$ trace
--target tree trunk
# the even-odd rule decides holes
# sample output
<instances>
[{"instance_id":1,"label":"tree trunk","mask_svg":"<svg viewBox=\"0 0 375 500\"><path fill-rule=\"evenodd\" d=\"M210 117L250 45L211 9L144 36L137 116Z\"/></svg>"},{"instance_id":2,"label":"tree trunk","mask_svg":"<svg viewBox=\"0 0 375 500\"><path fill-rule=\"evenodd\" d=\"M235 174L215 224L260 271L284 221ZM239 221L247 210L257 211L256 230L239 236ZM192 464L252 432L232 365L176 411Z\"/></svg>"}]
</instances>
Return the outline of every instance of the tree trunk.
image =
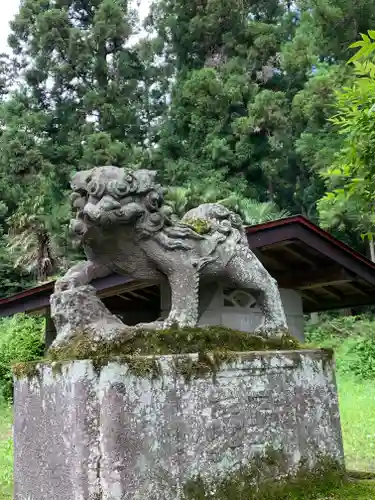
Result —
<instances>
[{"instance_id":1,"label":"tree trunk","mask_svg":"<svg viewBox=\"0 0 375 500\"><path fill-rule=\"evenodd\" d=\"M274 194L273 181L271 177L268 177L268 195L269 201L273 201L274 197Z\"/></svg>"}]
</instances>

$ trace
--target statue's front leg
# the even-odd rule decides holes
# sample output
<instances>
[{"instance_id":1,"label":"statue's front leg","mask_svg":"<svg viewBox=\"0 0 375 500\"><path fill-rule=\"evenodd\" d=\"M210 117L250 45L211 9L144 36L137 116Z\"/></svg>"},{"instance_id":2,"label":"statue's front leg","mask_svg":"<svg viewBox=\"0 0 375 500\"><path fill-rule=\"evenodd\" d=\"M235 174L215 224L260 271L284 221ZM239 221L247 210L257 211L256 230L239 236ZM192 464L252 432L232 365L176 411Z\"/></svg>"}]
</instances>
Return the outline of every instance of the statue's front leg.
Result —
<instances>
[{"instance_id":1,"label":"statue's front leg","mask_svg":"<svg viewBox=\"0 0 375 500\"><path fill-rule=\"evenodd\" d=\"M69 269L63 277L58 279L55 284L55 292L60 292L73 289L81 286L88 285L93 279L104 277L111 273L107 267L89 260L87 261L83 261L76 264Z\"/></svg>"},{"instance_id":2,"label":"statue's front leg","mask_svg":"<svg viewBox=\"0 0 375 500\"><path fill-rule=\"evenodd\" d=\"M199 272L194 268L189 266L188 268L180 269L169 276L169 282L171 290L171 309L169 315L165 321L164 325L167 327L174 325L181 327L196 327L198 322L199 298Z\"/></svg>"},{"instance_id":3,"label":"statue's front leg","mask_svg":"<svg viewBox=\"0 0 375 500\"><path fill-rule=\"evenodd\" d=\"M140 323L136 325L135 329L146 330L160 330L167 329L173 326L182 327L196 327L198 322L199 290L199 275L196 269L189 267L180 269L172 273L168 276L168 280L171 291L171 309L168 317L164 320L161 319L150 323Z\"/></svg>"},{"instance_id":4,"label":"statue's front leg","mask_svg":"<svg viewBox=\"0 0 375 500\"><path fill-rule=\"evenodd\" d=\"M69 270L66 275L56 282L55 291L50 300L51 316L55 324L57 336L50 349L51 353L69 344L76 337L82 335L93 344L103 341L109 342L119 338L123 340L134 335L133 331L129 328L118 318L109 311L97 295L94 287L89 285L93 279L106 276L111 272L108 268L91 261L79 262Z\"/></svg>"}]
</instances>

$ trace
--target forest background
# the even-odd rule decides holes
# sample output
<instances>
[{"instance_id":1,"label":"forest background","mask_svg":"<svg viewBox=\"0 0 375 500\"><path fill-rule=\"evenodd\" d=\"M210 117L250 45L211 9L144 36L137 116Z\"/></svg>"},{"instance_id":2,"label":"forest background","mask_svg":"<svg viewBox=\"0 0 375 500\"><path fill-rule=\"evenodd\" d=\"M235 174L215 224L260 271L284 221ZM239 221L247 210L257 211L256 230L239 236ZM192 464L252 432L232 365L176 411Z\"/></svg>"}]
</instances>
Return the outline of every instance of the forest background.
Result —
<instances>
[{"instance_id":1,"label":"forest background","mask_svg":"<svg viewBox=\"0 0 375 500\"><path fill-rule=\"evenodd\" d=\"M79 256L69 244L69 177L74 171L102 164L157 169L161 180L170 187L169 201L177 215L200 201L221 201L239 211L247 224L251 224L291 214L303 214L375 261L372 237L374 226L372 191L373 132L374 74L371 69L372 29L375 25L375 5L368 1L330 0L158 0L150 5L148 16L140 21L138 5L122 0L23 0L11 24L8 53L0 56L0 294L1 298L59 274ZM356 65L346 63L354 51L348 47L363 34Z\"/></svg>"}]
</instances>

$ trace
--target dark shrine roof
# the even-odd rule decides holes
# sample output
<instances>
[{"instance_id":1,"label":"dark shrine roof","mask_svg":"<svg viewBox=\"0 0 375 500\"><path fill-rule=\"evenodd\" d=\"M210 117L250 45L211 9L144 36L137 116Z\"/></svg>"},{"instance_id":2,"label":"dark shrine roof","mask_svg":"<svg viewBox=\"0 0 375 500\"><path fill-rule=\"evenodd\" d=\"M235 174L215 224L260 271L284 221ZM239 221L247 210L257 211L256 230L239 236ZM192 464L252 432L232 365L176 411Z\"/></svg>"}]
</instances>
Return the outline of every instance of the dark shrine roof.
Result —
<instances>
[{"instance_id":1,"label":"dark shrine roof","mask_svg":"<svg viewBox=\"0 0 375 500\"><path fill-rule=\"evenodd\" d=\"M375 304L375 264L359 253L318 227L303 216L295 216L253 226L247 228L249 245L266 268L275 278L281 288L287 288L299 291L302 295L305 313L348 307ZM158 295L158 288L151 283L137 282L126 276L113 275L93 281L100 295L110 305L120 298L121 303L136 307ZM50 282L0 300L0 316L7 316L21 312L39 312L49 307L49 298L53 290L54 282Z\"/></svg>"}]
</instances>

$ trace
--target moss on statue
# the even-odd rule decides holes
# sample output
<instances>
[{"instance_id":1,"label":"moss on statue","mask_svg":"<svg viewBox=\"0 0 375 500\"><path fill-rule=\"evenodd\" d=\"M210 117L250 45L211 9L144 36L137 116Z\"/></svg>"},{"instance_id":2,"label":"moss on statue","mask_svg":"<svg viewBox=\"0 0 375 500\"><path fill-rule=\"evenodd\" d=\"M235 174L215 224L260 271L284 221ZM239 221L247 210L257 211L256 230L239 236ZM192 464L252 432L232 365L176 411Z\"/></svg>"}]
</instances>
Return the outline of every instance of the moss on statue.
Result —
<instances>
[{"instance_id":1,"label":"moss on statue","mask_svg":"<svg viewBox=\"0 0 375 500\"><path fill-rule=\"evenodd\" d=\"M203 235L209 233L211 229L211 225L208 220L199 218L193 218L189 219L183 219L183 223L187 225L197 233L201 235Z\"/></svg>"},{"instance_id":2,"label":"moss on statue","mask_svg":"<svg viewBox=\"0 0 375 500\"><path fill-rule=\"evenodd\" d=\"M176 354L173 369L176 375L184 378L186 382L198 377L212 376L214 382L216 375L222 365L241 358L241 353L257 351L282 350L295 350L301 347L296 339L288 335L284 335L278 338L264 338L221 326L210 326L191 328L173 328L157 331L137 330L135 336L129 340L123 340L120 335L116 341L107 342L94 340L86 332L76 336L69 344L50 351L47 359L38 362L50 362L53 376L61 375L64 362L75 360L92 360L95 369L99 374L101 369L111 361L119 361L127 365L130 372L136 376L154 379L161 376L161 368L156 356ZM37 363L23 363L13 366L13 373L18 378L26 377L31 378L37 374ZM198 354L195 357L187 354Z\"/></svg>"},{"instance_id":3,"label":"moss on statue","mask_svg":"<svg viewBox=\"0 0 375 500\"><path fill-rule=\"evenodd\" d=\"M305 462L301 461L294 474L287 473L288 464L285 456L281 451L268 449L263 455L255 456L251 463L231 473L227 476L214 482L207 482L199 476L192 480L187 482L184 487L183 500L294 500L318 498L330 498L330 494L342 486L346 479L344 467L328 458L321 458L313 469L308 469ZM280 480L275 480L276 476Z\"/></svg>"},{"instance_id":4,"label":"moss on statue","mask_svg":"<svg viewBox=\"0 0 375 500\"><path fill-rule=\"evenodd\" d=\"M277 350L294 350L300 347L298 341L289 335L284 335L279 338L264 338L240 331L221 326L209 326L207 327L185 328L173 328L157 331L137 330L133 338L123 341L120 335L117 340L109 342L104 341L96 342L88 335L84 333L78 335L67 345L51 350L49 354L49 360L80 360L85 359L108 358L115 356L144 355L158 355L181 354L213 352L217 353Z\"/></svg>"},{"instance_id":5,"label":"moss on statue","mask_svg":"<svg viewBox=\"0 0 375 500\"><path fill-rule=\"evenodd\" d=\"M30 362L14 363L12 366L12 372L15 377L19 379L26 378L32 378L39 377L40 373L39 372L38 365L41 361L32 361L34 362Z\"/></svg>"}]
</instances>

